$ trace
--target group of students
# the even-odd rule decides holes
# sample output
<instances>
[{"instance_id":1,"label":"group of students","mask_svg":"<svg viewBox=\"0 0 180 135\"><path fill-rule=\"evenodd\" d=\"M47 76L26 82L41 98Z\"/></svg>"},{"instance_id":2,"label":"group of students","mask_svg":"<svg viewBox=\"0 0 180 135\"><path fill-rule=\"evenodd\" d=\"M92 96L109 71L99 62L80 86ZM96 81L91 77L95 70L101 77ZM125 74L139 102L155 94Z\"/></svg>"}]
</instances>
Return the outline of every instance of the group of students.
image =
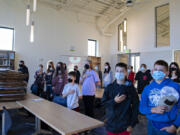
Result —
<instances>
[{"instance_id":1,"label":"group of students","mask_svg":"<svg viewBox=\"0 0 180 135\"><path fill-rule=\"evenodd\" d=\"M138 113L145 114L148 120L147 124L148 135L176 135L177 130L180 125L180 85L176 82L179 82L179 68L177 63L171 63L170 67L168 67L168 63L163 60L159 60L154 63L154 67L151 74L150 71L142 69L138 74L143 74L145 73L150 74L152 78L147 86L143 87L140 103L139 102L138 95L134 86L132 82L128 80L128 68L126 64L122 63L118 63L115 68L115 81L106 87L102 100L102 102L105 106L106 110L106 127L108 135L130 135L134 126L138 123ZM145 76L144 80L148 80Z\"/></svg>"},{"instance_id":2,"label":"group of students","mask_svg":"<svg viewBox=\"0 0 180 135\"><path fill-rule=\"evenodd\" d=\"M145 64L142 64L139 72L135 75L132 70L131 66L128 67L125 63L120 63L116 64L114 76L112 72L111 68L109 63L105 63L105 65L103 77L105 90L102 99L102 103L104 106L106 111L105 122L106 129L108 135L128 135L132 132L133 128L138 122L138 116L139 112L147 116L148 122L147 127L148 131L148 135L176 135L176 131L180 124L180 85L178 84L180 79L180 72L179 67L177 63L171 63L169 67L166 61L159 60L154 63L154 68L152 71L148 70ZM81 76L77 66L75 68L73 72L67 73L66 66L62 62L58 62L56 68L54 68L52 61L48 63L47 73L43 73L42 64L35 74L35 82L43 79L42 83L46 83L46 91L49 91L49 98L53 97L53 101L59 104L66 106L70 109L77 111L79 111L79 98L83 99L85 111L85 114L91 117L94 117L94 104L96 87L100 85L100 80L97 72L93 70L91 61L87 61L84 66L84 70ZM134 86L135 79L138 81L137 92ZM139 100L138 93L142 93L140 102L139 104ZM82 85L82 91L80 90L79 83Z\"/></svg>"}]
</instances>

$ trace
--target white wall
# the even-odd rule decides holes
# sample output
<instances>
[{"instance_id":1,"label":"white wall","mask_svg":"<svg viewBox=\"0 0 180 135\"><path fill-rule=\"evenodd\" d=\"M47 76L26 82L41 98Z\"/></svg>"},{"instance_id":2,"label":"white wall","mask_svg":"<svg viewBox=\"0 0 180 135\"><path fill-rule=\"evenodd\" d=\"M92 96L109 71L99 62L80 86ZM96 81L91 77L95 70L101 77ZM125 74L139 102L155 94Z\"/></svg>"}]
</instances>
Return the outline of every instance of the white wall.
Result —
<instances>
[{"instance_id":1,"label":"white wall","mask_svg":"<svg viewBox=\"0 0 180 135\"><path fill-rule=\"evenodd\" d=\"M26 4L23 0L0 0L0 26L5 26L15 28L15 40L16 62L16 69L19 60L23 59L29 68L30 74L30 85L34 79L33 80L34 73L38 65L38 64L42 63L45 67L47 60L52 60L56 63L60 59L61 55L87 56L87 43L88 39L93 39L98 40L99 48L99 56L103 57L102 60L102 64L109 59L109 39L100 35L96 28L95 22L93 17L81 16L78 14L61 10L59 11L46 6L42 4L38 4L38 9L37 13L35 13L33 17L35 21L35 41L33 44L29 42L30 28L25 26L25 22ZM70 46L75 46L75 52L70 52Z\"/></svg>"},{"instance_id":2,"label":"white wall","mask_svg":"<svg viewBox=\"0 0 180 135\"><path fill-rule=\"evenodd\" d=\"M132 52L140 52L141 54L141 63L145 63L150 67L148 68L152 68L153 63L158 59L163 59L170 63L172 61L173 57L173 53L172 53L174 49L180 49L180 37L179 39L180 31L180 26L179 28L180 20L180 15L179 17L180 9L180 1L178 0L150 0L143 3L145 4L140 4L133 7L125 16L121 18L112 26L110 27L114 28L114 32L113 36L110 41L111 45L111 55L113 56L119 52L117 52L118 40L118 30L118 26L124 18L127 18L127 45L129 50L130 48ZM155 7L159 6L167 3L171 4L170 5L170 46L168 47L162 47L156 48L155 45Z\"/></svg>"}]
</instances>

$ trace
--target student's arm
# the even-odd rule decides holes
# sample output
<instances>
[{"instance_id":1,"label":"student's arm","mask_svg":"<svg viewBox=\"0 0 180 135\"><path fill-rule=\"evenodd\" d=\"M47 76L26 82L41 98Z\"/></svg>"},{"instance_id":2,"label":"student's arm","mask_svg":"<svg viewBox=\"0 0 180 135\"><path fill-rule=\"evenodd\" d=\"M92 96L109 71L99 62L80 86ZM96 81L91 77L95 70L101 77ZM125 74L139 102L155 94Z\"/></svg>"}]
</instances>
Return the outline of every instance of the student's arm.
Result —
<instances>
[{"instance_id":1,"label":"student's arm","mask_svg":"<svg viewBox=\"0 0 180 135\"><path fill-rule=\"evenodd\" d=\"M131 93L132 97L132 98L131 102L132 101L131 105L132 109L131 124L130 126L133 127L135 126L138 120L138 113L139 99L138 95L134 86L132 85Z\"/></svg>"},{"instance_id":2,"label":"student's arm","mask_svg":"<svg viewBox=\"0 0 180 135\"><path fill-rule=\"evenodd\" d=\"M148 106L148 101L149 103L148 99L148 95L146 93L146 88L147 88L146 86L142 93L140 103L139 110L141 113L146 115L147 114L151 114L151 107Z\"/></svg>"},{"instance_id":3,"label":"student's arm","mask_svg":"<svg viewBox=\"0 0 180 135\"><path fill-rule=\"evenodd\" d=\"M82 93L78 85L77 90L77 91L79 99L82 99Z\"/></svg>"},{"instance_id":4,"label":"student's arm","mask_svg":"<svg viewBox=\"0 0 180 135\"><path fill-rule=\"evenodd\" d=\"M101 84L98 74L94 71L93 75L96 85L96 86L100 86Z\"/></svg>"}]
</instances>

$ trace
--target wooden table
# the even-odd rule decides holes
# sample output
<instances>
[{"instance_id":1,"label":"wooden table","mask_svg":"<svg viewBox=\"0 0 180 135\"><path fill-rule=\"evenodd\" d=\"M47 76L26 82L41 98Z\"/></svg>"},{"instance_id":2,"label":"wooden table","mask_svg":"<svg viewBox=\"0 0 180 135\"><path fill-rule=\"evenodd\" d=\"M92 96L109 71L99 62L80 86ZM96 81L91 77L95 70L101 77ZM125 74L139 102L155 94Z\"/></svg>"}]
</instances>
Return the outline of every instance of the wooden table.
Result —
<instances>
[{"instance_id":1,"label":"wooden table","mask_svg":"<svg viewBox=\"0 0 180 135\"><path fill-rule=\"evenodd\" d=\"M27 94L27 96L26 100L22 101L18 101L17 103L36 116L36 127L37 133L39 133L41 129L40 128L40 120L44 122L50 126L52 128L63 135L70 135L84 131L99 127L104 125L104 123L100 121L94 119L79 113L71 110L55 103L51 102L48 101L43 99L39 100L40 98L31 94ZM34 100L37 99L37 101Z\"/></svg>"}]
</instances>

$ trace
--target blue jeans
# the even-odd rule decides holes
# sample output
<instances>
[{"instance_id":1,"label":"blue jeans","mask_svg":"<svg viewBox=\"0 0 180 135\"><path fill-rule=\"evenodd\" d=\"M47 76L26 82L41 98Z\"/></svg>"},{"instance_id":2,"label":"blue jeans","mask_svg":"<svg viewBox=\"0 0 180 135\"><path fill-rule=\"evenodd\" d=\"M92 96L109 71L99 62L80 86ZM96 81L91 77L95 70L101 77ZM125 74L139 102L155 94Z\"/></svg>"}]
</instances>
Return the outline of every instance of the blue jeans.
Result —
<instances>
[{"instance_id":1,"label":"blue jeans","mask_svg":"<svg viewBox=\"0 0 180 135\"><path fill-rule=\"evenodd\" d=\"M47 85L46 88L47 99L50 100L51 100L53 96L52 85Z\"/></svg>"},{"instance_id":2,"label":"blue jeans","mask_svg":"<svg viewBox=\"0 0 180 135\"><path fill-rule=\"evenodd\" d=\"M60 96L54 96L53 101L54 102L63 106L67 107L67 98L64 98Z\"/></svg>"},{"instance_id":3,"label":"blue jeans","mask_svg":"<svg viewBox=\"0 0 180 135\"><path fill-rule=\"evenodd\" d=\"M147 128L148 130L148 135L176 135L176 133L169 133L165 131L161 131L153 126L151 121L148 120Z\"/></svg>"}]
</instances>

